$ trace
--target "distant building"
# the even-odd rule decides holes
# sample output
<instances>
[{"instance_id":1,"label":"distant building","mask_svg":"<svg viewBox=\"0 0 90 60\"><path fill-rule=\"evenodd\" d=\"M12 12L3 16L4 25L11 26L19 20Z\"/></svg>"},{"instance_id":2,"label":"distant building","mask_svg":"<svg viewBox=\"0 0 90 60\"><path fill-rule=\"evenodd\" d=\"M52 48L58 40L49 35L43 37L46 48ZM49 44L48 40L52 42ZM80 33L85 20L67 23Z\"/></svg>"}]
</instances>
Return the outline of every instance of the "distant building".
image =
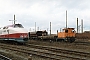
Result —
<instances>
[{"instance_id":1,"label":"distant building","mask_svg":"<svg viewBox=\"0 0 90 60\"><path fill-rule=\"evenodd\" d=\"M90 33L90 31L84 31L84 33Z\"/></svg>"}]
</instances>

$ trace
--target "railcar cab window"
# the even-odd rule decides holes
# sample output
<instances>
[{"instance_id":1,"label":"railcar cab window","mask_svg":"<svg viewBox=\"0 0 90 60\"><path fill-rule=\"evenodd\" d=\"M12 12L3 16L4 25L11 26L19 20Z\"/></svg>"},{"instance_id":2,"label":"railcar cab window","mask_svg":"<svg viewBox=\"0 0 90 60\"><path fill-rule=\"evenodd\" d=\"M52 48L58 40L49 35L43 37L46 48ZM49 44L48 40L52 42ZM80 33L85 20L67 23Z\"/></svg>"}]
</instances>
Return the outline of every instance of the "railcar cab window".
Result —
<instances>
[{"instance_id":1,"label":"railcar cab window","mask_svg":"<svg viewBox=\"0 0 90 60\"><path fill-rule=\"evenodd\" d=\"M20 24L15 24L14 27L17 28L25 28Z\"/></svg>"}]
</instances>

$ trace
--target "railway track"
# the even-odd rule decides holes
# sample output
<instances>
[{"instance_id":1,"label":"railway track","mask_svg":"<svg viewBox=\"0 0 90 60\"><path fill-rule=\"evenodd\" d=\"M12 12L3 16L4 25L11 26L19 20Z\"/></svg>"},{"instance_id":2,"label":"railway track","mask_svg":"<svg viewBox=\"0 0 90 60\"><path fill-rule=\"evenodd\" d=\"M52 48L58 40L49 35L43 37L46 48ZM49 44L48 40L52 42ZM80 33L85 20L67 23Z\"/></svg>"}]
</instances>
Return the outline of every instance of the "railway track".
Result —
<instances>
[{"instance_id":1,"label":"railway track","mask_svg":"<svg viewBox=\"0 0 90 60\"><path fill-rule=\"evenodd\" d=\"M5 56L0 54L0 60L13 60Z\"/></svg>"},{"instance_id":2,"label":"railway track","mask_svg":"<svg viewBox=\"0 0 90 60\"><path fill-rule=\"evenodd\" d=\"M90 42L84 42L78 41L80 42L74 42L74 45L79 45L90 46Z\"/></svg>"},{"instance_id":3,"label":"railway track","mask_svg":"<svg viewBox=\"0 0 90 60\"><path fill-rule=\"evenodd\" d=\"M89 60L90 59L89 56L90 58L90 53L86 53L82 52L73 51L62 49L57 48L53 47L42 46L38 45L31 45L31 44L24 46L8 45L6 44L0 44L0 48L9 49L10 50L17 51L23 53L35 55L42 57L51 59L56 60L64 59L68 60L72 59L70 60L74 59L72 60ZM22 49L22 47L23 47L23 48ZM88 54L89 54L89 55L88 56Z\"/></svg>"},{"instance_id":4,"label":"railway track","mask_svg":"<svg viewBox=\"0 0 90 60\"><path fill-rule=\"evenodd\" d=\"M28 46L35 47L33 48L43 49L55 52L60 53L68 54L72 54L76 56L76 55L79 56L86 57L90 57L90 53L88 52L82 52L73 50L63 49L56 47L49 46L45 46L37 45L30 44L26 46Z\"/></svg>"}]
</instances>

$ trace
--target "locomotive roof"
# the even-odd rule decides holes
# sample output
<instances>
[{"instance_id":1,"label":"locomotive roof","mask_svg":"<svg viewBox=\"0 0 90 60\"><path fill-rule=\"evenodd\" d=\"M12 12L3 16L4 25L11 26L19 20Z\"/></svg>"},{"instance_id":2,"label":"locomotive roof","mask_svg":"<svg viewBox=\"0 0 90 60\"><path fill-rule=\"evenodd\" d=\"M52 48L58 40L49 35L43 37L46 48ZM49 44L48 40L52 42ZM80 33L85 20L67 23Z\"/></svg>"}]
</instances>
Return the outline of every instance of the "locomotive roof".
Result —
<instances>
[{"instance_id":1,"label":"locomotive roof","mask_svg":"<svg viewBox=\"0 0 90 60\"><path fill-rule=\"evenodd\" d=\"M63 30L71 29L74 30L76 28L64 28Z\"/></svg>"}]
</instances>

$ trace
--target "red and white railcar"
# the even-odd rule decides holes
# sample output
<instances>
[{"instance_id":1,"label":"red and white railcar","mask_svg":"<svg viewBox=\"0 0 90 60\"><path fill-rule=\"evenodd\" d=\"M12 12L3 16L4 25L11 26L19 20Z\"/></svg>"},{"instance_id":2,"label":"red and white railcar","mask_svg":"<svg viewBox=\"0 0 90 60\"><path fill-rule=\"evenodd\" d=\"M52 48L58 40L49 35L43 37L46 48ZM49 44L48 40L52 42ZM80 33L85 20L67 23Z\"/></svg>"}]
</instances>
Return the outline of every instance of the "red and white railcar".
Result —
<instances>
[{"instance_id":1,"label":"red and white railcar","mask_svg":"<svg viewBox=\"0 0 90 60\"><path fill-rule=\"evenodd\" d=\"M1 28L0 29L0 40L7 40L14 41L22 43L24 43L28 41L28 31L20 24L14 24L6 26L5 26Z\"/></svg>"}]
</instances>

